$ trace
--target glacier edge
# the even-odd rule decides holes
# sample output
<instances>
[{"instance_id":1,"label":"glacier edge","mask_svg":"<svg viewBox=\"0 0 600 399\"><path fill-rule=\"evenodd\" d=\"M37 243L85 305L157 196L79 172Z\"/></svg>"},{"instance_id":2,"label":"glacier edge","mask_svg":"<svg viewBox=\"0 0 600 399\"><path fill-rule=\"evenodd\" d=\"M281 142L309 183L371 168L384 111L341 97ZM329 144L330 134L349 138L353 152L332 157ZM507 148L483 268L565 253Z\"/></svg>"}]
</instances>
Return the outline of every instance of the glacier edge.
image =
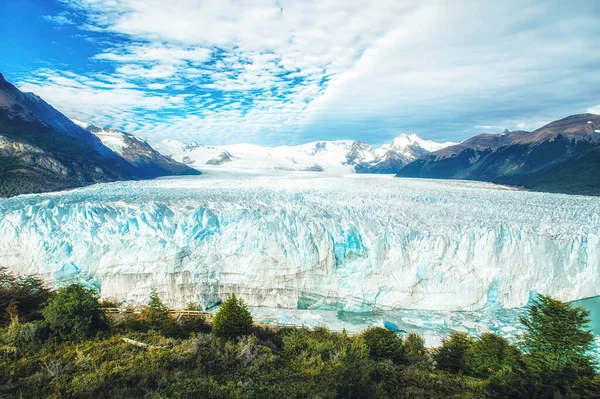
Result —
<instances>
[{"instance_id":1,"label":"glacier edge","mask_svg":"<svg viewBox=\"0 0 600 399\"><path fill-rule=\"evenodd\" d=\"M109 183L61 193L22 196L0 201L0 264L18 272L35 273L55 285L77 280L100 288L102 296L137 304L145 303L153 286L170 306L183 306L192 301L209 308L234 291L251 306L358 311L382 309L474 310L490 304L508 308L525 305L533 292L548 294L565 301L600 295L598 267L600 263L600 199L516 191L482 183L429 181L371 176L291 178L287 175L227 177L208 173L209 177L166 179L147 182Z\"/></svg>"}]
</instances>

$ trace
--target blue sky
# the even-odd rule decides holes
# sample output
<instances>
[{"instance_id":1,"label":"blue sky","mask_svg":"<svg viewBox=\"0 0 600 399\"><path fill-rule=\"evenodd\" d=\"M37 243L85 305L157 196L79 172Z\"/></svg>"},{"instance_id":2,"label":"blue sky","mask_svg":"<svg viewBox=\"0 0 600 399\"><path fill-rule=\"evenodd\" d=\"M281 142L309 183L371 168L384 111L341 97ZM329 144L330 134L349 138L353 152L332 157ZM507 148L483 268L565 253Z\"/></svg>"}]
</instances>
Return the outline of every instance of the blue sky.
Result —
<instances>
[{"instance_id":1,"label":"blue sky","mask_svg":"<svg viewBox=\"0 0 600 399\"><path fill-rule=\"evenodd\" d=\"M217 145L244 142L267 145L298 144L314 140L355 139L374 144L384 143L403 132L415 132L426 139L459 141L481 132L501 132L504 128L531 130L547 122L575 113L600 112L600 3L596 1L478 1L382 0L278 1L122 0L1 0L0 5L0 71L21 89L35 92L70 117L131 132L151 141L168 139Z\"/></svg>"}]
</instances>

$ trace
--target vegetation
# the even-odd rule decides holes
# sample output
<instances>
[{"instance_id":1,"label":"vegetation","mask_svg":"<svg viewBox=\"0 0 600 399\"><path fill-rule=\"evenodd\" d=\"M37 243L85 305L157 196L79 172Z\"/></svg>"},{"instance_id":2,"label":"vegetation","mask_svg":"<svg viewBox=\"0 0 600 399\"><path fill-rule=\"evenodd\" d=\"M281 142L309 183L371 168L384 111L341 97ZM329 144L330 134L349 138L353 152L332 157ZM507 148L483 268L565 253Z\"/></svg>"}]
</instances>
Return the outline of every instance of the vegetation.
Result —
<instances>
[{"instance_id":1,"label":"vegetation","mask_svg":"<svg viewBox=\"0 0 600 399\"><path fill-rule=\"evenodd\" d=\"M56 296L54 296L42 310L45 324L52 334L52 335L61 340L81 340L93 336L97 331L105 329L107 326L105 316L101 309L96 292L76 284L73 284L59 290Z\"/></svg>"},{"instance_id":2,"label":"vegetation","mask_svg":"<svg viewBox=\"0 0 600 399\"><path fill-rule=\"evenodd\" d=\"M594 360L588 352L593 346L594 335L584 328L589 321L588 312L581 308L573 308L568 304L559 301L546 296L539 296L530 306L528 316L521 319L521 323L526 327L522 347L526 355L525 360L527 368L536 381L535 388L549 396L566 395L569 386L574 385L581 377L588 378L594 376Z\"/></svg>"},{"instance_id":3,"label":"vegetation","mask_svg":"<svg viewBox=\"0 0 600 399\"><path fill-rule=\"evenodd\" d=\"M219 337L236 338L250 334L251 332L253 321L252 317L247 307L241 299L237 299L234 293L232 293L229 298L222 303L219 310L215 316L212 325L212 333Z\"/></svg>"},{"instance_id":4,"label":"vegetation","mask_svg":"<svg viewBox=\"0 0 600 399\"><path fill-rule=\"evenodd\" d=\"M29 276L16 276L12 274L4 267L0 267L0 327L8 325L11 321L12 317L17 316L23 321L31 321L41 319L41 307L52 295L51 291L45 288L41 280L35 277Z\"/></svg>"},{"instance_id":5,"label":"vegetation","mask_svg":"<svg viewBox=\"0 0 600 399\"><path fill-rule=\"evenodd\" d=\"M9 323L0 329L0 398L110 398L133 397L162 398L545 398L594 398L600 391L600 378L595 375L592 358L588 355L592 336L585 328L586 311L540 295L522 321L526 331L517 347L496 334L486 333L476 338L460 333L451 334L438 349L426 349L422 337L412 333L405 336L379 327L370 328L358 335L331 332L322 327L311 330L303 328L268 331L253 327L246 306L233 295L223 303L210 331L200 317L193 324L184 318L173 319L156 291L152 293L147 306L138 314L104 316L95 292L77 285L68 286L53 294L40 285L27 298L10 283L0 285L0 297L8 303L37 303L40 292L45 292L47 304L22 308L17 312L11 304ZM4 271L4 281L24 281L21 277L12 276ZM197 305L189 304L190 310L198 309Z\"/></svg>"}]
</instances>

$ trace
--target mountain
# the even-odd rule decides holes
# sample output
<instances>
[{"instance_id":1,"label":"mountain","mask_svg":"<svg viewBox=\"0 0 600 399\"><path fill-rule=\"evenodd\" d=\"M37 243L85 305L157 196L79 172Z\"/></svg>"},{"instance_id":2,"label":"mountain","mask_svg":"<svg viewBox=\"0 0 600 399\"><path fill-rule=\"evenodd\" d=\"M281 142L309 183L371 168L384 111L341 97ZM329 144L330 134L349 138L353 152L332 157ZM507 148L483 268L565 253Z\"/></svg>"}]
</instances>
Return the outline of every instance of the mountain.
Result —
<instances>
[{"instance_id":1,"label":"mountain","mask_svg":"<svg viewBox=\"0 0 600 399\"><path fill-rule=\"evenodd\" d=\"M4 197L22 194L61 190L95 183L135 179L142 179L175 174L199 174L199 172L164 156L153 149L144 141L129 134L109 129L103 129L86 124L85 129L75 123L33 93L24 93L8 82L0 75L0 197Z\"/></svg>"},{"instance_id":2,"label":"mountain","mask_svg":"<svg viewBox=\"0 0 600 399\"><path fill-rule=\"evenodd\" d=\"M368 149L363 146L360 153L369 153L370 157L366 157L358 162L355 161L359 158L351 155L351 158L354 162L354 168L357 173L377 173L390 174L398 172L407 164L431 152L456 144L452 142L440 143L422 139L414 133L409 135L404 133L393 139L392 143L383 145L376 149Z\"/></svg>"},{"instance_id":3,"label":"mountain","mask_svg":"<svg viewBox=\"0 0 600 399\"><path fill-rule=\"evenodd\" d=\"M197 143L185 144L171 140L164 140L153 145L162 152L171 154L174 159L187 164L202 165L221 165L228 168L261 169L339 173L355 172L360 173L396 173L404 166L427 153L456 143L439 143L421 139L415 134L402 134L390 143L377 148L363 142L347 140L313 142L296 146L265 147L251 144L237 144L220 147L207 146Z\"/></svg>"},{"instance_id":4,"label":"mountain","mask_svg":"<svg viewBox=\"0 0 600 399\"><path fill-rule=\"evenodd\" d=\"M525 187L532 190L587 195L600 195L600 116L592 114L582 114L571 116L548 124L532 132L516 131L499 134L480 134L457 145L441 149L414 161L405 166L396 176L403 177L418 177L477 180Z\"/></svg>"},{"instance_id":5,"label":"mountain","mask_svg":"<svg viewBox=\"0 0 600 399\"><path fill-rule=\"evenodd\" d=\"M108 148L94 135L76 125L65 116L34 94L21 92L0 74L0 197L4 197L26 193L60 190L100 182L131 179L137 179L136 168Z\"/></svg>"},{"instance_id":6,"label":"mountain","mask_svg":"<svg viewBox=\"0 0 600 399\"><path fill-rule=\"evenodd\" d=\"M137 175L142 178L152 178L171 175L199 175L201 172L186 165L163 155L154 149L144 140L133 135L114 129L97 127L89 123L73 120L74 123L92 133L101 140L104 145L109 148L137 168Z\"/></svg>"}]
</instances>

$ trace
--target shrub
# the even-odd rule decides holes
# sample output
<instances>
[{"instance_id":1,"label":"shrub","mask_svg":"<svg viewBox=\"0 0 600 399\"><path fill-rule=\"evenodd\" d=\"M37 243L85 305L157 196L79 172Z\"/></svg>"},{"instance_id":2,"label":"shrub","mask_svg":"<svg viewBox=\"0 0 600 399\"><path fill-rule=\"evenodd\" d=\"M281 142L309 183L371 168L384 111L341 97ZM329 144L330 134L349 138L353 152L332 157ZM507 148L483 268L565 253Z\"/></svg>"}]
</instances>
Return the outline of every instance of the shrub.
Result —
<instances>
[{"instance_id":1,"label":"shrub","mask_svg":"<svg viewBox=\"0 0 600 399\"><path fill-rule=\"evenodd\" d=\"M465 333L452 332L449 337L442 340L442 346L438 348L434 356L438 369L454 373L464 372L467 371L466 356L467 352L473 344L473 340Z\"/></svg>"},{"instance_id":2,"label":"shrub","mask_svg":"<svg viewBox=\"0 0 600 399\"><path fill-rule=\"evenodd\" d=\"M41 318L40 310L47 300L52 296L52 292L44 286L43 281L33 276L17 276L10 272L4 267L0 267L0 326L5 326L9 324L13 315L17 314L22 322L36 320ZM10 314L3 312L8 310L9 306L13 309Z\"/></svg>"},{"instance_id":3,"label":"shrub","mask_svg":"<svg viewBox=\"0 0 600 399\"><path fill-rule=\"evenodd\" d=\"M415 333L408 333L404 341L404 349L403 353L404 359L408 364L415 365L421 365L425 362L429 360L428 354L424 346L425 342L424 338L419 335Z\"/></svg>"},{"instance_id":4,"label":"shrub","mask_svg":"<svg viewBox=\"0 0 600 399\"><path fill-rule=\"evenodd\" d=\"M94 334L99 330L106 329L107 325L105 316L100 307L97 292L77 284L72 284L59 290L56 296L52 298L42 312L46 324L54 336L60 339L66 339L81 340Z\"/></svg>"},{"instance_id":5,"label":"shrub","mask_svg":"<svg viewBox=\"0 0 600 399\"><path fill-rule=\"evenodd\" d=\"M183 333L180 325L169 316L168 309L163 303L155 289L154 288L151 292L149 301L147 306L142 309L141 317L141 321L150 329L159 331L163 335L169 337L174 337L181 336Z\"/></svg>"},{"instance_id":6,"label":"shrub","mask_svg":"<svg viewBox=\"0 0 600 399\"><path fill-rule=\"evenodd\" d=\"M161 328L164 324L168 323L170 318L168 313L168 309L163 303L155 289L152 289L147 306L143 308L141 313L142 317L142 320L146 322L151 327Z\"/></svg>"},{"instance_id":7,"label":"shrub","mask_svg":"<svg viewBox=\"0 0 600 399\"><path fill-rule=\"evenodd\" d=\"M238 300L233 292L230 297L222 303L219 310L213 319L212 328L212 332L219 337L231 338L235 338L250 334L252 329L253 321L252 317L247 307L241 299Z\"/></svg>"},{"instance_id":8,"label":"shrub","mask_svg":"<svg viewBox=\"0 0 600 399\"><path fill-rule=\"evenodd\" d=\"M362 333L362 337L366 345L369 350L369 354L371 358L378 361L388 359L398 363L402 359L403 351L403 346L402 339L396 332L380 327L371 327Z\"/></svg>"},{"instance_id":9,"label":"shrub","mask_svg":"<svg viewBox=\"0 0 600 399\"><path fill-rule=\"evenodd\" d=\"M504 338L492 333L484 333L477 338L467 352L467 366L469 374L477 377L486 378L502 370L508 371L521 369L521 355L517 348L513 346Z\"/></svg>"},{"instance_id":10,"label":"shrub","mask_svg":"<svg viewBox=\"0 0 600 399\"><path fill-rule=\"evenodd\" d=\"M18 355L21 355L35 349L39 345L42 343L45 335L42 327L39 321L28 323L20 323L17 315L15 316L3 335L2 340L12 352Z\"/></svg>"},{"instance_id":11,"label":"shrub","mask_svg":"<svg viewBox=\"0 0 600 399\"><path fill-rule=\"evenodd\" d=\"M119 308L119 303L112 299L105 298L100 301L100 307L103 308Z\"/></svg>"}]
</instances>

